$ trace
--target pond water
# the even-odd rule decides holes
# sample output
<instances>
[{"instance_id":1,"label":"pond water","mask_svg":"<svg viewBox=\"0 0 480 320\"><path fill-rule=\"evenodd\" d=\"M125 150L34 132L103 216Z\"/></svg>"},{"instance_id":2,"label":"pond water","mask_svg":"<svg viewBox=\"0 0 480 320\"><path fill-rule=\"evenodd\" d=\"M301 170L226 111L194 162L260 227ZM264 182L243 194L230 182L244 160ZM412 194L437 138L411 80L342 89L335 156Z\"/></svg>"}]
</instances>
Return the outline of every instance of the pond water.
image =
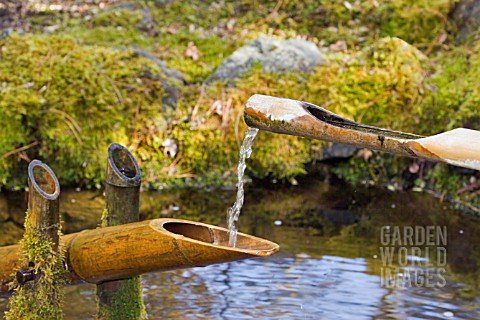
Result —
<instances>
[{"instance_id":1,"label":"pond water","mask_svg":"<svg viewBox=\"0 0 480 320\"><path fill-rule=\"evenodd\" d=\"M353 189L335 182L328 183L312 180L301 182L296 188L273 185L258 187L247 185L245 205L238 223L239 232L248 233L280 243L281 251L273 256L204 267L143 275L145 301L150 318L155 319L480 319L479 271L480 259L480 228L479 219L453 211L436 199L417 193L391 193L387 191L367 189ZM191 189L183 190L141 193L141 219L161 217L177 217L225 226L225 213L235 198L235 190L214 191ZM99 222L103 205L101 192L66 191L62 193L61 208L67 233L96 227ZM93 319L95 312L95 286L87 284L66 288L65 319ZM390 246L405 254L396 255L388 262L382 252ZM18 200L4 200L3 208L21 210ZM7 301L0 298L0 314L5 310ZM440 230L446 233L446 242L440 237L435 237ZM7 218L2 227L21 218ZM413 275L415 281L405 281L406 274ZM423 233L426 239L415 237ZM411 238L409 230L416 231Z\"/></svg>"}]
</instances>

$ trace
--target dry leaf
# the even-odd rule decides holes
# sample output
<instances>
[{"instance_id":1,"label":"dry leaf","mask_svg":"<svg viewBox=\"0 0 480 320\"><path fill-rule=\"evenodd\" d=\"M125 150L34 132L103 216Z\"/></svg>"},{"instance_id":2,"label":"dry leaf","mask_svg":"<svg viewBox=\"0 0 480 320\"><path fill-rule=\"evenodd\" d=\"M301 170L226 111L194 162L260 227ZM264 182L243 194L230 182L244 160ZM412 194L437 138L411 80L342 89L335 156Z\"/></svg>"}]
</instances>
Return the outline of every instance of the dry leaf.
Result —
<instances>
[{"instance_id":1,"label":"dry leaf","mask_svg":"<svg viewBox=\"0 0 480 320\"><path fill-rule=\"evenodd\" d=\"M199 58L200 52L193 42L189 42L187 48L185 55L187 58L191 58L193 61L197 61Z\"/></svg>"},{"instance_id":2,"label":"dry leaf","mask_svg":"<svg viewBox=\"0 0 480 320\"><path fill-rule=\"evenodd\" d=\"M359 150L357 154L357 157L361 157L365 160L363 161L368 161L368 160L373 154L373 152L371 150L367 149L361 149L363 150Z\"/></svg>"}]
</instances>

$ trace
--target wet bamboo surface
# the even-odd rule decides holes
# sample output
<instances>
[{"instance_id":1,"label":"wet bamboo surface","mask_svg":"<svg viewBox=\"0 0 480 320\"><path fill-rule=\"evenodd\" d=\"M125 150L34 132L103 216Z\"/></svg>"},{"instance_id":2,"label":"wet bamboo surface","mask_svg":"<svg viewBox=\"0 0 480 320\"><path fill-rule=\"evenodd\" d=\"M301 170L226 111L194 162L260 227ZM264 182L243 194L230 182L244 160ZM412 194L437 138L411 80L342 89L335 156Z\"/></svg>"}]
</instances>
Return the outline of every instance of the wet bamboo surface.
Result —
<instances>
[{"instance_id":1,"label":"wet bamboo surface","mask_svg":"<svg viewBox=\"0 0 480 320\"><path fill-rule=\"evenodd\" d=\"M276 133L293 135L313 139L350 144L356 146L412 157L421 158L433 161L445 162L453 165L473 169L480 170L480 131L460 128L428 137L365 125L348 120L318 106L306 102L261 95L254 95L247 101L244 113L245 122L251 127L269 131Z\"/></svg>"}]
</instances>

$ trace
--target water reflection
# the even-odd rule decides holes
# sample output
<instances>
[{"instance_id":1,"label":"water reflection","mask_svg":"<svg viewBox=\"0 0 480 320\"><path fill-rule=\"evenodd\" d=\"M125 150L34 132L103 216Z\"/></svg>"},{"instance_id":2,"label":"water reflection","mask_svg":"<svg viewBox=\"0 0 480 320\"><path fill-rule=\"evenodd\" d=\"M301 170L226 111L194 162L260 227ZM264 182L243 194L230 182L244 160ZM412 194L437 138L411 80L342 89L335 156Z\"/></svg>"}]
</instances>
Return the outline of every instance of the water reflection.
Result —
<instances>
[{"instance_id":1,"label":"water reflection","mask_svg":"<svg viewBox=\"0 0 480 320\"><path fill-rule=\"evenodd\" d=\"M281 245L281 252L269 258L248 260L226 264L145 275L143 279L145 298L149 315L154 319L480 319L480 302L478 287L480 255L477 247L480 243L480 226L478 219L453 212L434 199L415 193L398 194L374 190L349 190L345 187L314 182L295 188L250 188L247 193L244 210L239 221L239 230L277 242ZM447 284L442 287L409 286L389 288L380 286L383 264L379 253L381 228L385 226L418 226L437 225L446 227L448 231L446 278ZM166 193L142 193L142 218L169 216L191 219L214 224L225 225L225 213L234 198L234 191L212 192L201 190L190 190ZM97 226L103 204L97 194L66 192L63 196L66 202L76 205L63 205L61 211L68 217L66 225L71 232ZM95 310L94 285L67 287L65 314L67 319L93 319ZM420 272L435 271L435 265L427 266L427 257L408 255L408 265L398 270ZM0 299L0 312L5 309L6 301ZM81 216L83 210L89 211Z\"/></svg>"}]
</instances>

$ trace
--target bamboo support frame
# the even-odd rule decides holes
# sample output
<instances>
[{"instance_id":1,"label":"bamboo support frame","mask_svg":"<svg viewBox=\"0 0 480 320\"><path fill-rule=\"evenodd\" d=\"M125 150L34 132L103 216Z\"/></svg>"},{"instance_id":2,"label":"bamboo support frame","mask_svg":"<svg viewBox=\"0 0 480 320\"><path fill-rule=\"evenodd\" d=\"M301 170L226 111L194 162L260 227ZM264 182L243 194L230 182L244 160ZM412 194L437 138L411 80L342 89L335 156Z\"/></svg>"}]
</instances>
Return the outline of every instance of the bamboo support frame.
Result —
<instances>
[{"instance_id":1,"label":"bamboo support frame","mask_svg":"<svg viewBox=\"0 0 480 320\"><path fill-rule=\"evenodd\" d=\"M244 119L248 126L277 133L293 135L313 139L350 144L356 146L407 156L442 162L471 169L480 170L480 131L461 128L427 137L365 125L348 120L318 106L305 102L256 94L248 99L244 112Z\"/></svg>"},{"instance_id":2,"label":"bamboo support frame","mask_svg":"<svg viewBox=\"0 0 480 320\"><path fill-rule=\"evenodd\" d=\"M193 267L198 267L256 257L270 256L279 250L279 246L272 242L242 233L238 234L237 247L228 247L228 229L201 223L177 219L162 218L115 226L83 231L78 233L66 235L61 238L61 242L66 246L66 263L70 284L85 282L97 284L102 282L128 278L146 273ZM0 248L0 256L2 260L0 267L0 293L8 293L8 285L12 280L12 272L20 267L22 253L19 244Z\"/></svg>"}]
</instances>

